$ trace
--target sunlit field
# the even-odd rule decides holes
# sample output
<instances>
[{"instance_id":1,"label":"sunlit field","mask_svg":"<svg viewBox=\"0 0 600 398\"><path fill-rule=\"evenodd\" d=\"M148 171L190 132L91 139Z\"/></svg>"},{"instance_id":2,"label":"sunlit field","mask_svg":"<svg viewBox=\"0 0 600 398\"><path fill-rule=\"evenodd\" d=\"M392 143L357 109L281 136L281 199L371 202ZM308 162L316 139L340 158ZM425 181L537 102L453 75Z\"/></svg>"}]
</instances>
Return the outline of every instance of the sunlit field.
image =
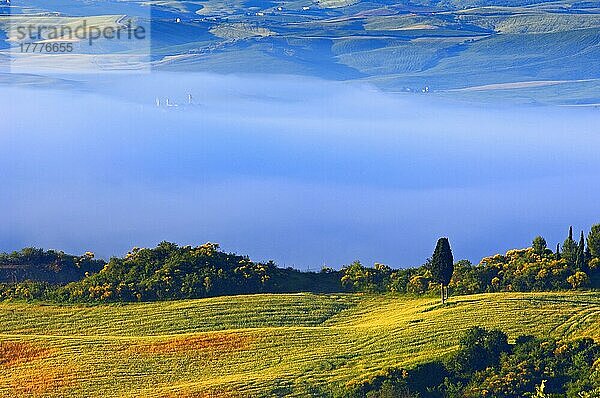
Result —
<instances>
[{"instance_id":1,"label":"sunlit field","mask_svg":"<svg viewBox=\"0 0 600 398\"><path fill-rule=\"evenodd\" d=\"M568 338L588 336L600 341L600 293L520 293L486 294L451 298L449 304L441 307L436 299L395 296L290 294L225 297L198 300L120 305L82 306L11 303L0 304L0 368L0 395L5 396L75 397L90 396L119 397L266 396L280 395L305 396L322 390L332 383L354 383L391 367L410 367L418 363L441 357L455 349L461 331L475 325L502 329L513 339L522 334Z\"/></svg>"}]
</instances>

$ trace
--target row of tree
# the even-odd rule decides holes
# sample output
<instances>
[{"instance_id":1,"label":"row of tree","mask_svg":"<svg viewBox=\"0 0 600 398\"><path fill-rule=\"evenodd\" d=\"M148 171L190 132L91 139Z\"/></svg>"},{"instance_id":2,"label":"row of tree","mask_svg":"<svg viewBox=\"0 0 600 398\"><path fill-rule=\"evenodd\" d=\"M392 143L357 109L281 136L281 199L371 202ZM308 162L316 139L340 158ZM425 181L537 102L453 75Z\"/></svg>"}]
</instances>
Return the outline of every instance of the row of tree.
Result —
<instances>
[{"instance_id":1,"label":"row of tree","mask_svg":"<svg viewBox=\"0 0 600 398\"><path fill-rule=\"evenodd\" d=\"M389 292L424 294L439 292L443 303L450 293L459 294L506 291L539 291L587 288L600 288L600 225L595 225L585 239L583 232L578 243L574 241L572 228L563 244L554 252L548 248L545 239L539 236L534 239L531 247L483 258L477 266L464 259L455 263L448 238L440 238L430 259L421 267L396 270L379 263L367 268L357 261L337 271L327 268L318 273L278 268L273 262L261 263L253 262L247 257L220 251L218 245L210 243L195 247L163 242L153 249L135 249L122 258L113 258L107 263L93 258L93 254L87 253L83 256L69 256L61 252L28 249L8 255L0 253L0 271L13 270L20 267L27 270L33 282L0 284L0 298L47 299L62 301L145 301L204 297L235 294L305 292L325 293L346 291L376 293Z\"/></svg>"},{"instance_id":2,"label":"row of tree","mask_svg":"<svg viewBox=\"0 0 600 398\"><path fill-rule=\"evenodd\" d=\"M440 288L442 301L446 299L449 291L460 294L506 291L541 291L586 288L600 288L600 224L593 226L586 239L582 231L579 242L574 241L572 227L562 246L558 245L555 252L549 249L544 238L539 236L534 239L530 248L510 250L504 255L499 254L482 259L476 266L465 260L454 263L451 249L447 238L440 239L431 258L421 267L399 270L394 270L384 265L378 264L371 268L362 266L358 261L342 268L342 285L351 290L367 292L395 292L424 294Z\"/></svg>"},{"instance_id":3,"label":"row of tree","mask_svg":"<svg viewBox=\"0 0 600 398\"><path fill-rule=\"evenodd\" d=\"M221 251L217 244L209 243L199 246L181 246L168 242L162 242L155 248L135 248L122 258L113 258L98 272L87 275L80 280L63 285L54 285L47 282L28 282L0 285L0 298L39 299L66 302L95 301L153 301L209 297L214 296L262 293L316 292L321 293L338 292L342 290L339 273L334 271L327 271L319 273L299 271L291 268L283 269L276 267L273 262L261 263L253 262L247 257Z\"/></svg>"},{"instance_id":4,"label":"row of tree","mask_svg":"<svg viewBox=\"0 0 600 398\"><path fill-rule=\"evenodd\" d=\"M557 246L555 254L558 261L563 257L568 264L582 271L587 271L590 267L597 268L600 262L600 224L593 226L589 232L587 238L587 245L583 230L577 243L573 238L573 228L570 227L568 236L562 246L562 251L559 243ZM547 250L545 238L539 236L533 241L533 246L537 253L542 253Z\"/></svg>"}]
</instances>

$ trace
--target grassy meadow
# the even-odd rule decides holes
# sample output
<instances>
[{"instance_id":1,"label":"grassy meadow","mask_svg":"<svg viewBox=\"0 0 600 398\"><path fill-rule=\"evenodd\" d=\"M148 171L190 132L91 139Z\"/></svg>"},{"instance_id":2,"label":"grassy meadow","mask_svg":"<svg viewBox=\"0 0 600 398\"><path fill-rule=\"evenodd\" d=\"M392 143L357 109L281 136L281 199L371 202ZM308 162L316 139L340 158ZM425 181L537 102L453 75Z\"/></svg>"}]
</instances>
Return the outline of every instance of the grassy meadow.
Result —
<instances>
[{"instance_id":1,"label":"grassy meadow","mask_svg":"<svg viewBox=\"0 0 600 398\"><path fill-rule=\"evenodd\" d=\"M413 298L404 296L340 294L324 295L296 294L235 296L183 301L92 306L78 305L53 305L4 302L0 307L0 396L23 397L74 397L89 396L122 397L263 396L283 395L304 396L331 383L352 383L391 367L406 367L440 357L454 350L461 332L474 325L503 329L513 339L522 334L568 338L586 336L600 340L600 293L502 293L455 297L444 307L434 298Z\"/></svg>"}]
</instances>

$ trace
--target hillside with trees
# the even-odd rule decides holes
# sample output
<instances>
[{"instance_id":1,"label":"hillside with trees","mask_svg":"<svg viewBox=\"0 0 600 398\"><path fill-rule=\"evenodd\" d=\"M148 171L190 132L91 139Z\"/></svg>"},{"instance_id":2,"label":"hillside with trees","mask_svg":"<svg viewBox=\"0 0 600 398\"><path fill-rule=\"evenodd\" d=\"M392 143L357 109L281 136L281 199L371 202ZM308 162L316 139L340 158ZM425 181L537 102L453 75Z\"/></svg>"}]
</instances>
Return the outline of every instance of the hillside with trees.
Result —
<instances>
[{"instance_id":1,"label":"hillside with trees","mask_svg":"<svg viewBox=\"0 0 600 398\"><path fill-rule=\"evenodd\" d=\"M0 283L16 283L28 280L56 284L68 283L82 279L88 274L96 273L102 269L105 264L103 260L94 259L94 253L88 252L81 256L77 256L66 254L62 251L46 250L35 248L26 248L22 250L9 253L0 253Z\"/></svg>"},{"instance_id":2,"label":"hillside with trees","mask_svg":"<svg viewBox=\"0 0 600 398\"><path fill-rule=\"evenodd\" d=\"M5 264L28 266L36 270L50 270L61 277L51 279L44 273L30 275L41 279L0 284L0 370L0 395L49 397L110 396L228 396L309 396L335 398L525 398L594 398L600 395L600 355L599 288L600 224L576 240L572 228L564 242L552 251L543 237L534 238L530 247L484 258L476 266L465 260L455 262L449 240L441 237L424 266L398 270L379 263L367 268L357 261L337 271L325 268L320 273L278 268L273 262L253 262L246 256L223 252L217 244L209 243L195 247L163 242L154 248L135 248L124 256L103 263L90 253L78 257L50 250L28 249L1 257ZM152 386L140 394L140 379ZM37 374L49 377L38 383Z\"/></svg>"},{"instance_id":3,"label":"hillside with trees","mask_svg":"<svg viewBox=\"0 0 600 398\"><path fill-rule=\"evenodd\" d=\"M566 341L561 341L554 338L541 338L528 335L518 336L513 344L509 344L508 335L500 330L490 330L480 327L474 327L467 330L460 339L458 351L441 360L418 365L412 369L392 368L380 375L344 390L335 392L334 396L347 397L391 398L396 397L463 398L491 397L496 398L509 398L530 396L535 398L558 397L593 398L600 390L600 370L593 365L600 357L600 345L590 338L583 338Z\"/></svg>"},{"instance_id":4,"label":"hillside with trees","mask_svg":"<svg viewBox=\"0 0 600 398\"><path fill-rule=\"evenodd\" d=\"M594 225L585 240L583 231L578 242L574 241L572 227L564 242L554 252L548 248L545 239L539 235L533 241L531 247L511 250L505 253L483 258L477 266L466 260L455 262L448 285L449 290L454 294L468 294L492 292L522 292L564 290L586 288L600 288L600 225ZM394 270L378 263L372 269L355 262L343 268L342 285L352 291L373 292L394 292L420 294L433 293L440 285L439 267L436 252L432 259L428 259L425 265L415 268Z\"/></svg>"},{"instance_id":5,"label":"hillside with trees","mask_svg":"<svg viewBox=\"0 0 600 398\"><path fill-rule=\"evenodd\" d=\"M335 273L325 273L321 274L305 273L292 269L279 269L273 262L263 263L252 262L248 257L222 252L217 244L209 243L197 247L187 246L182 247L168 242L163 242L153 249L135 249L122 258L114 258L98 273L66 286L63 292L71 300L140 301L150 301L170 299L198 298L225 295L260 293L279 293L309 291L332 292L340 290L338 279Z\"/></svg>"}]
</instances>

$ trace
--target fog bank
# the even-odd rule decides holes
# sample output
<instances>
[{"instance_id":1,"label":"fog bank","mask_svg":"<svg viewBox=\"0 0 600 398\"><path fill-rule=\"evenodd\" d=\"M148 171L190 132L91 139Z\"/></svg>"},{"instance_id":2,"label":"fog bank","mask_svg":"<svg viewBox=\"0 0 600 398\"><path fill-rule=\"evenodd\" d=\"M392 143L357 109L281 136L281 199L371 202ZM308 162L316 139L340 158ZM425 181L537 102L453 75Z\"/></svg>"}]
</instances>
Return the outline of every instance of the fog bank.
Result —
<instances>
[{"instance_id":1,"label":"fog bank","mask_svg":"<svg viewBox=\"0 0 600 398\"><path fill-rule=\"evenodd\" d=\"M273 259L281 265L315 269L324 264L337 267L358 258L367 264L377 261L394 266L420 265L431 253L438 237L449 235L456 257L478 261L482 256L526 245L536 234L543 234L551 245L563 240L570 223L578 230L600 221L598 156L600 113L594 109L488 106L443 102L427 95L388 95L371 87L294 77L226 76L202 74L150 74L139 76L87 77L76 91L2 87L0 135L0 252L33 245L79 253L90 249L101 256L121 255L133 246L152 246L164 239L187 245L218 241L225 250L248 254L256 260Z\"/></svg>"}]
</instances>

